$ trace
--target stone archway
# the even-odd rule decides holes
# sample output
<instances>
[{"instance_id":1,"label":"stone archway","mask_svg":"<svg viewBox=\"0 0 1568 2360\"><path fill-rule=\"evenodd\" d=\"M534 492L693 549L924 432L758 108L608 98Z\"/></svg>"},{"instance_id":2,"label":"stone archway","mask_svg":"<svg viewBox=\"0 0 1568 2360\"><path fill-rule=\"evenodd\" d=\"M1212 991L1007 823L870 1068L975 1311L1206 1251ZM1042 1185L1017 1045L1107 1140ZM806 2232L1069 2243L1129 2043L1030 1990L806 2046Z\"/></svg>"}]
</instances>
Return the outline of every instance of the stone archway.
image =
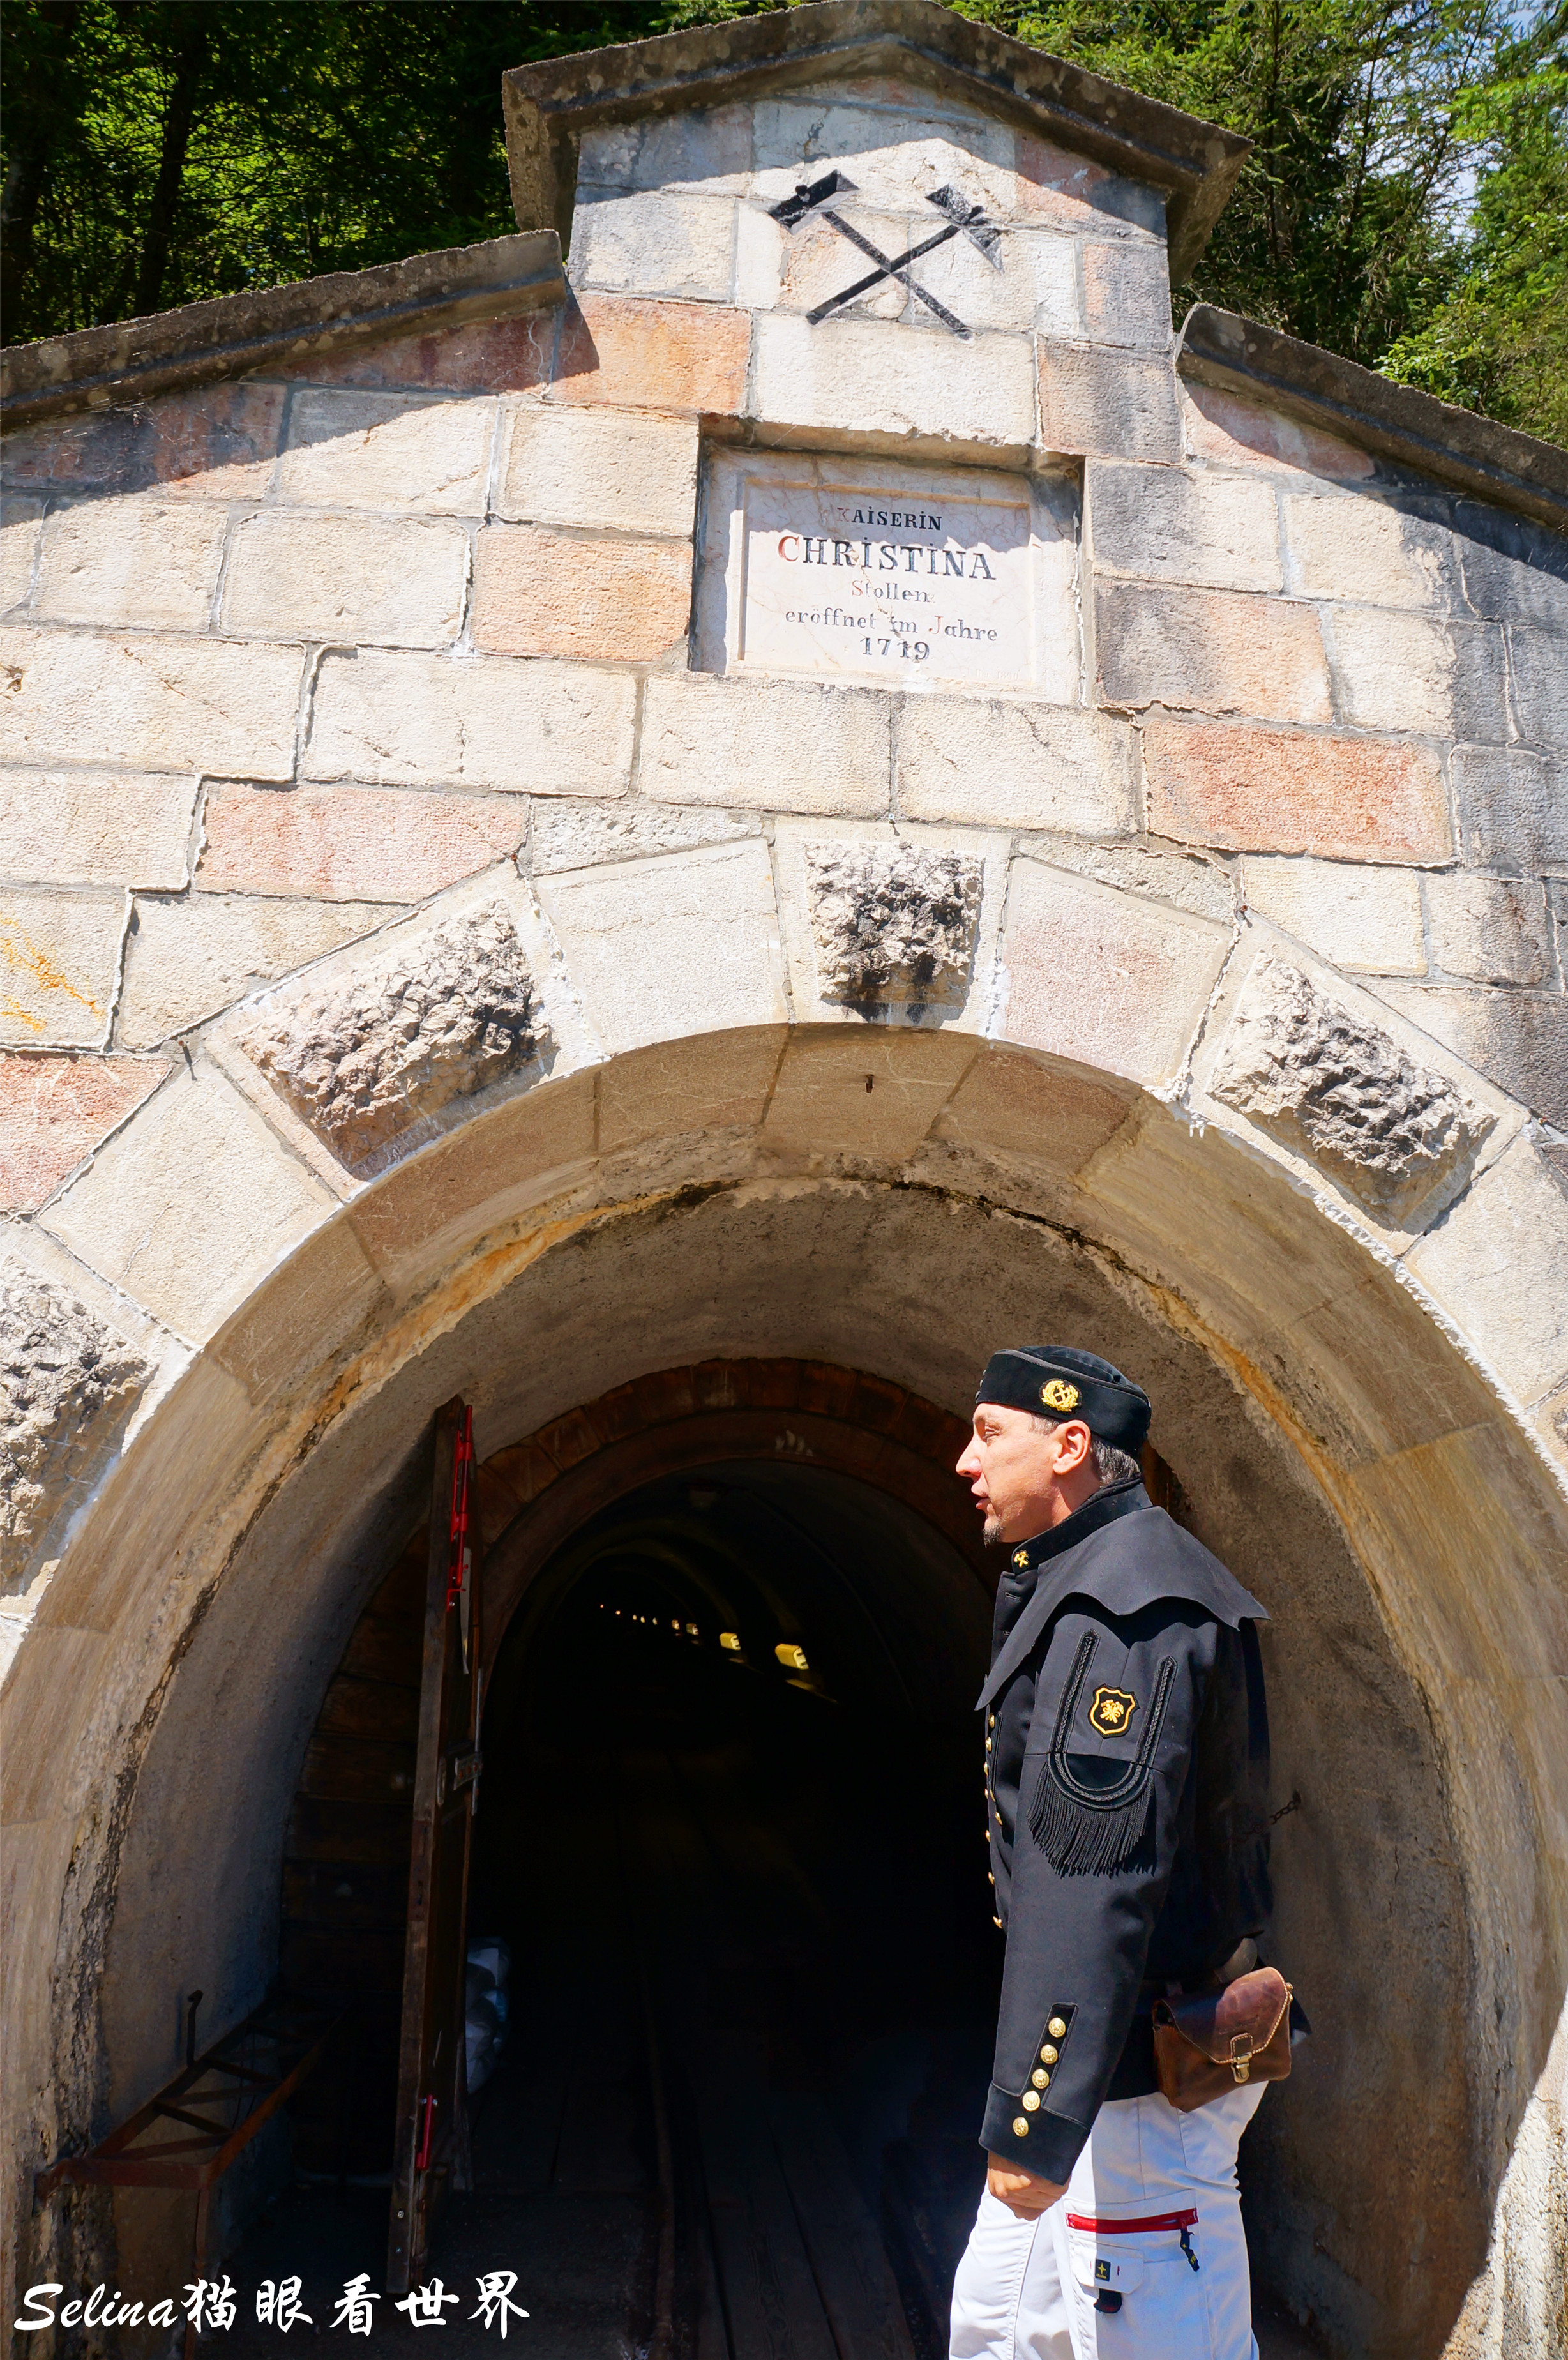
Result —
<instances>
[{"instance_id":1,"label":"stone archway","mask_svg":"<svg viewBox=\"0 0 1568 2360\"><path fill-rule=\"evenodd\" d=\"M1563 1998L1544 1819L1555 1723L1516 1666L1520 1646L1546 1653L1552 1497L1477 1367L1455 1349L1413 1287L1233 1136L1195 1131L1127 1083L1006 1044L828 1028L710 1035L643 1049L479 1113L362 1191L246 1304L169 1391L82 1531L28 1676L43 1710L72 1597L124 1635L113 1668L127 1704L102 1718L74 1775L121 1803L88 1822L55 1939L58 2077L77 2122L158 2076L164 1994L193 1974L239 2013L271 1972L286 1805L327 1687L372 1584L418 1510L417 1437L436 1402L461 1389L477 1401L484 1457L657 1368L735 1355L831 1360L958 1413L997 1324L1087 1334L1152 1385L1159 1444L1192 1499L1198 1528L1269 1602L1281 1779L1304 1794L1282 1852L1281 1931L1323 2022L1317 2100L1271 2116L1267 2170L1286 2197L1268 2228L1264 2271L1356 2350L1437 2353L1463 2311L1511 2155L1550 2171L1550 2117L1530 2108ZM561 1152L585 1102L599 1182ZM1476 2162L1485 2195L1455 2178L1453 2156ZM194 1465L198 1479L171 1499L167 1470ZM366 1284L367 1244L397 1283Z\"/></svg>"}]
</instances>

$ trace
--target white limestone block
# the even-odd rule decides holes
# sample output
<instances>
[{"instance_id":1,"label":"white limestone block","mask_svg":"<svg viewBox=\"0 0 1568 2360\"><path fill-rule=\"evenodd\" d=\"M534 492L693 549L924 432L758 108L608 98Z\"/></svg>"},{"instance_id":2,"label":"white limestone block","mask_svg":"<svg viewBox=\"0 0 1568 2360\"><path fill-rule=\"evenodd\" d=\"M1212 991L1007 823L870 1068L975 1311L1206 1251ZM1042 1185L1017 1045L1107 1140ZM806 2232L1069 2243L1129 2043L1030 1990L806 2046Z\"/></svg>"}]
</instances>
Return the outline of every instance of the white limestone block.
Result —
<instances>
[{"instance_id":1,"label":"white limestone block","mask_svg":"<svg viewBox=\"0 0 1568 2360\"><path fill-rule=\"evenodd\" d=\"M1013 866L1002 952L1007 997L996 1029L1002 1038L1158 1088L1175 1079L1191 1047L1230 943L1226 928L1025 858Z\"/></svg>"},{"instance_id":2,"label":"white limestone block","mask_svg":"<svg viewBox=\"0 0 1568 2360\"><path fill-rule=\"evenodd\" d=\"M680 1034L781 1022L787 1015L774 887L766 845L754 841L545 879L539 884L540 900L561 942L566 967L601 1042L611 1054Z\"/></svg>"},{"instance_id":3,"label":"white limestone block","mask_svg":"<svg viewBox=\"0 0 1568 2360\"><path fill-rule=\"evenodd\" d=\"M735 204L729 197L653 192L610 196L588 188L581 192L574 213L568 274L573 287L649 297L681 298L728 301L734 273Z\"/></svg>"},{"instance_id":4,"label":"white limestone block","mask_svg":"<svg viewBox=\"0 0 1568 2360\"><path fill-rule=\"evenodd\" d=\"M12 676L9 694L0 703L0 751L6 759L34 763L95 762L152 771L189 770L265 781L286 781L291 773L303 657L299 647L143 637L121 638L14 628L0 633L0 664Z\"/></svg>"},{"instance_id":5,"label":"white limestone block","mask_svg":"<svg viewBox=\"0 0 1568 2360\"><path fill-rule=\"evenodd\" d=\"M81 503L56 513L46 524L30 612L41 619L93 624L124 624L199 630L207 626L220 572L228 521L227 508L189 502L165 508L128 498Z\"/></svg>"},{"instance_id":6,"label":"white limestone block","mask_svg":"<svg viewBox=\"0 0 1568 2360\"><path fill-rule=\"evenodd\" d=\"M1132 836L1138 826L1134 734L1121 720L1065 706L978 697L931 697L907 700L899 717L897 743L897 792L899 813L907 818L985 826L1007 826L1095 836Z\"/></svg>"},{"instance_id":7,"label":"white limestone block","mask_svg":"<svg viewBox=\"0 0 1568 2360\"><path fill-rule=\"evenodd\" d=\"M114 1030L118 1045L141 1049L153 1045L211 1018L263 982L289 973L400 913L396 905L200 893L168 900L151 896L138 899L126 945L124 980Z\"/></svg>"},{"instance_id":8,"label":"white limestone block","mask_svg":"<svg viewBox=\"0 0 1568 2360\"><path fill-rule=\"evenodd\" d=\"M812 683L688 674L652 675L647 682L638 785L651 801L866 816L881 815L888 810L890 703L885 695L867 691Z\"/></svg>"},{"instance_id":9,"label":"white limestone block","mask_svg":"<svg viewBox=\"0 0 1568 2360\"><path fill-rule=\"evenodd\" d=\"M0 892L0 1043L19 1047L99 1048L106 1043L112 1016L121 946L129 912L129 895L10 889Z\"/></svg>"},{"instance_id":10,"label":"white limestone block","mask_svg":"<svg viewBox=\"0 0 1568 2360\"><path fill-rule=\"evenodd\" d=\"M829 319L813 327L804 319L773 312L757 320L754 372L756 414L766 422L822 432L871 433L961 447L1025 453L1035 436L1036 390L1033 344L1028 336L985 333L964 341L942 328L925 329L874 321Z\"/></svg>"},{"instance_id":11,"label":"white limestone block","mask_svg":"<svg viewBox=\"0 0 1568 2360\"><path fill-rule=\"evenodd\" d=\"M223 601L225 628L238 631L289 633L336 642L414 646L448 643L461 628L470 562L469 537L458 522L341 516L274 509L245 519L234 530Z\"/></svg>"},{"instance_id":12,"label":"white limestone block","mask_svg":"<svg viewBox=\"0 0 1568 2360\"><path fill-rule=\"evenodd\" d=\"M1259 857L1243 859L1240 874L1245 903L1333 965L1348 971L1394 975L1422 975L1426 967L1419 874L1410 869L1301 858Z\"/></svg>"},{"instance_id":13,"label":"white limestone block","mask_svg":"<svg viewBox=\"0 0 1568 2360\"><path fill-rule=\"evenodd\" d=\"M329 653L322 661L314 695L303 774L316 780L353 779L366 783L598 797L626 792L632 761L636 688L631 677L555 661L487 657L465 659L368 650Z\"/></svg>"},{"instance_id":14,"label":"white limestone block","mask_svg":"<svg viewBox=\"0 0 1568 2360\"><path fill-rule=\"evenodd\" d=\"M329 1212L334 1200L318 1180L280 1144L261 1117L221 1075L204 1066L183 1076L177 1073L130 1124L97 1153L91 1168L42 1216L45 1225L93 1268L192 1343L214 1333L277 1263Z\"/></svg>"},{"instance_id":15,"label":"white limestone block","mask_svg":"<svg viewBox=\"0 0 1568 2360\"><path fill-rule=\"evenodd\" d=\"M198 781L191 774L138 774L117 771L17 769L0 772L0 874L13 882L33 884L122 884L147 890L178 890L188 882L191 830Z\"/></svg>"},{"instance_id":16,"label":"white limestone block","mask_svg":"<svg viewBox=\"0 0 1568 2360\"><path fill-rule=\"evenodd\" d=\"M1474 981L1525 985L1547 983L1552 979L1553 965L1545 891L1541 884L1531 880L1504 879L1468 871L1433 873L1424 880L1428 935L1434 969Z\"/></svg>"},{"instance_id":17,"label":"white limestone block","mask_svg":"<svg viewBox=\"0 0 1568 2360\"><path fill-rule=\"evenodd\" d=\"M1410 1250L1405 1262L1493 1365L1505 1384L1527 1405L1548 1394L1568 1373L1568 1195L1526 1132L1519 1137L1443 1220Z\"/></svg>"},{"instance_id":18,"label":"white limestone block","mask_svg":"<svg viewBox=\"0 0 1568 2360\"><path fill-rule=\"evenodd\" d=\"M44 505L41 499L22 496L9 496L0 502L0 611L13 607L27 599L32 581L35 558L40 537Z\"/></svg>"},{"instance_id":19,"label":"white limestone block","mask_svg":"<svg viewBox=\"0 0 1568 2360\"><path fill-rule=\"evenodd\" d=\"M508 412L496 514L509 520L567 526L604 527L634 532L688 537L693 529L699 440L697 420L590 406L556 408L519 404Z\"/></svg>"},{"instance_id":20,"label":"white limestone block","mask_svg":"<svg viewBox=\"0 0 1568 2360\"><path fill-rule=\"evenodd\" d=\"M289 503L470 516L484 514L495 405L491 399L456 400L305 386L297 392L289 412L288 442L278 466L278 492Z\"/></svg>"}]
</instances>

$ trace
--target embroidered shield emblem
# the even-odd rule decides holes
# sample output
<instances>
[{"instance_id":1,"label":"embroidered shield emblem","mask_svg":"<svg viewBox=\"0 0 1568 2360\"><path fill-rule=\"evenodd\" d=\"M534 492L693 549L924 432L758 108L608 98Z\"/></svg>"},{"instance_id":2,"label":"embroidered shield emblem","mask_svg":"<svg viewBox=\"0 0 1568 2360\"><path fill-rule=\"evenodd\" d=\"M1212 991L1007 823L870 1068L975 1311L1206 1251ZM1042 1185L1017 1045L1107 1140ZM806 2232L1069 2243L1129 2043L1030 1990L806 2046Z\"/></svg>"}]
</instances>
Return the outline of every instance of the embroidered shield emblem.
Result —
<instances>
[{"instance_id":1,"label":"embroidered shield emblem","mask_svg":"<svg viewBox=\"0 0 1568 2360\"><path fill-rule=\"evenodd\" d=\"M1088 1717L1095 1732L1105 1737L1116 1736L1126 1731L1138 1709L1138 1699L1129 1692L1108 1687L1099 1687L1095 1691Z\"/></svg>"},{"instance_id":2,"label":"embroidered shield emblem","mask_svg":"<svg viewBox=\"0 0 1568 2360\"><path fill-rule=\"evenodd\" d=\"M1045 1407L1056 1412L1067 1412L1075 1407L1080 1399L1080 1390L1074 1383L1053 1378L1040 1388L1040 1396Z\"/></svg>"}]
</instances>

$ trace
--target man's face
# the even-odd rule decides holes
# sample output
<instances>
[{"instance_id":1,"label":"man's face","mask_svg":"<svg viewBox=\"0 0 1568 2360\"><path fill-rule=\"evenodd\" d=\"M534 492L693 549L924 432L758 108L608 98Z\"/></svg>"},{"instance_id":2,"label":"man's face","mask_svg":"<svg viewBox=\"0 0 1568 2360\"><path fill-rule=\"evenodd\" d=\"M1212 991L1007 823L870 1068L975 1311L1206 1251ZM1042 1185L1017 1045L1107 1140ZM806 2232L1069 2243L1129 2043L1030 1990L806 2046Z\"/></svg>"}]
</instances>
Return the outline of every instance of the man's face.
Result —
<instances>
[{"instance_id":1,"label":"man's face","mask_svg":"<svg viewBox=\"0 0 1568 2360\"><path fill-rule=\"evenodd\" d=\"M957 1463L956 1472L970 1480L973 1496L985 1519L984 1538L991 1546L1010 1546L1055 1526L1097 1489L1088 1427L1075 1419L1046 1429L1028 1412L1008 1405L980 1404L975 1411L972 1438Z\"/></svg>"}]
</instances>

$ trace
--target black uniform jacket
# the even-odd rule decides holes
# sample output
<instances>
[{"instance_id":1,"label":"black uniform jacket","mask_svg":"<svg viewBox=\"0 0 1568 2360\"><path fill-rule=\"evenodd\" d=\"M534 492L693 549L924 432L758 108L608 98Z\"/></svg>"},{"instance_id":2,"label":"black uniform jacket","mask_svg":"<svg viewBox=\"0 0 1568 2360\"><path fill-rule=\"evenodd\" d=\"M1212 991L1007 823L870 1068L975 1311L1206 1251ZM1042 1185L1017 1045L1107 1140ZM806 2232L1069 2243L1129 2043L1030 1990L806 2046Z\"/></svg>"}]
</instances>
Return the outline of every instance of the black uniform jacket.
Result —
<instances>
[{"instance_id":1,"label":"black uniform jacket","mask_svg":"<svg viewBox=\"0 0 1568 2360\"><path fill-rule=\"evenodd\" d=\"M1212 1555L1149 1500L1138 1480L1104 1489L1061 1524L1014 1552L996 1597L992 1667L982 1694L989 1851L1007 1947L993 2079L980 2139L990 2153L1064 2183L1104 2101L1155 2090L1150 2005L1168 1986L1198 1987L1269 1915L1267 1716L1256 1624L1266 1613Z\"/></svg>"}]
</instances>

